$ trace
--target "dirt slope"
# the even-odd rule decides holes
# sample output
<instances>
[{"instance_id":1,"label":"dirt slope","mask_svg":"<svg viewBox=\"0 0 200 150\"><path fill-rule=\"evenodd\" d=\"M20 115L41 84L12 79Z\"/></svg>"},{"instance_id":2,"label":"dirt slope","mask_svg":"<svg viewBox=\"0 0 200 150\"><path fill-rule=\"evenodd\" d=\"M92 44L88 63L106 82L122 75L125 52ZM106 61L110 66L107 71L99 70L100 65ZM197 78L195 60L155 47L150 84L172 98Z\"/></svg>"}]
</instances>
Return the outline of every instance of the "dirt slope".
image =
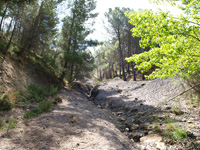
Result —
<instances>
[{"instance_id":1,"label":"dirt slope","mask_svg":"<svg viewBox=\"0 0 200 150\"><path fill-rule=\"evenodd\" d=\"M9 131L9 134L6 134L6 131L0 131L0 150L11 150L16 149L25 150L29 149L36 150L81 150L79 149L88 150L132 150L137 148L132 146L130 140L116 128L115 123L110 118L111 112L105 109L101 109L96 107L93 103L89 101L81 94L75 91L71 91L64 89L66 90L62 90L57 94L63 99L63 103L56 106L54 108L51 112L45 113L37 117L19 124L18 124L16 128Z\"/></svg>"},{"instance_id":2,"label":"dirt slope","mask_svg":"<svg viewBox=\"0 0 200 150\"><path fill-rule=\"evenodd\" d=\"M0 55L0 87L7 91L7 89L12 88L16 90L25 90L25 89L29 84L34 83L38 84L39 85L47 86L52 84L56 85L61 84L53 73L49 73L45 72L43 68L39 65L28 59L24 58L19 58L16 56L9 54L8 54L5 56Z\"/></svg>"}]
</instances>

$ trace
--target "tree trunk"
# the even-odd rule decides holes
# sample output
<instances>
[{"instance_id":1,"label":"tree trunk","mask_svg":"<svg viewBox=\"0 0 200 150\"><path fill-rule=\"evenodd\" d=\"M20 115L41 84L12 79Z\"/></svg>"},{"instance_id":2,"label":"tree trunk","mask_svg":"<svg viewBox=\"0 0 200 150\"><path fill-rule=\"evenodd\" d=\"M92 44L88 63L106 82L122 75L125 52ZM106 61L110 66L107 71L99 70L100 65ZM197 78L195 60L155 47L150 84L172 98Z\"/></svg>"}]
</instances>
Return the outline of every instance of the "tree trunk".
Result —
<instances>
[{"instance_id":1,"label":"tree trunk","mask_svg":"<svg viewBox=\"0 0 200 150\"><path fill-rule=\"evenodd\" d=\"M65 79L66 74L66 70L64 69L62 72L61 76L59 78L60 81L63 81L64 77ZM64 68L67 68L67 61L65 60Z\"/></svg>"},{"instance_id":2,"label":"tree trunk","mask_svg":"<svg viewBox=\"0 0 200 150\"><path fill-rule=\"evenodd\" d=\"M2 17L0 24L0 31L1 31L3 23L4 18L5 18L8 6L8 4L7 4Z\"/></svg>"},{"instance_id":3,"label":"tree trunk","mask_svg":"<svg viewBox=\"0 0 200 150\"><path fill-rule=\"evenodd\" d=\"M121 79L121 61L119 61L119 76Z\"/></svg>"},{"instance_id":4,"label":"tree trunk","mask_svg":"<svg viewBox=\"0 0 200 150\"><path fill-rule=\"evenodd\" d=\"M102 81L102 73L100 68L100 81Z\"/></svg>"},{"instance_id":5,"label":"tree trunk","mask_svg":"<svg viewBox=\"0 0 200 150\"><path fill-rule=\"evenodd\" d=\"M7 30L6 33L7 37L9 35L12 24L13 20L13 18L12 18L9 25Z\"/></svg>"},{"instance_id":6,"label":"tree trunk","mask_svg":"<svg viewBox=\"0 0 200 150\"><path fill-rule=\"evenodd\" d=\"M133 61L132 63L132 69L133 77L133 81L136 81L136 71L134 67L135 67L135 63Z\"/></svg>"},{"instance_id":7,"label":"tree trunk","mask_svg":"<svg viewBox=\"0 0 200 150\"><path fill-rule=\"evenodd\" d=\"M112 77L112 71L110 65L109 66L109 72L110 80Z\"/></svg>"},{"instance_id":8,"label":"tree trunk","mask_svg":"<svg viewBox=\"0 0 200 150\"><path fill-rule=\"evenodd\" d=\"M123 52L121 46L121 40L119 30L118 32L118 36L119 46L120 56L121 60L121 64L122 68L123 76L124 81L127 81L124 68L124 61Z\"/></svg>"},{"instance_id":9,"label":"tree trunk","mask_svg":"<svg viewBox=\"0 0 200 150\"><path fill-rule=\"evenodd\" d=\"M73 77L74 67L74 63L72 62L70 70L70 76L69 81L70 83L73 82Z\"/></svg>"},{"instance_id":10,"label":"tree trunk","mask_svg":"<svg viewBox=\"0 0 200 150\"><path fill-rule=\"evenodd\" d=\"M144 75L146 74L142 73L142 80L146 80L145 79Z\"/></svg>"},{"instance_id":11,"label":"tree trunk","mask_svg":"<svg viewBox=\"0 0 200 150\"><path fill-rule=\"evenodd\" d=\"M17 22L15 22L14 28L11 35L10 39L6 47L6 48L3 53L6 54L11 44L13 36L14 36L14 34L17 24Z\"/></svg>"},{"instance_id":12,"label":"tree trunk","mask_svg":"<svg viewBox=\"0 0 200 150\"><path fill-rule=\"evenodd\" d=\"M115 72L113 64L112 63L112 67L113 77L115 77Z\"/></svg>"}]
</instances>

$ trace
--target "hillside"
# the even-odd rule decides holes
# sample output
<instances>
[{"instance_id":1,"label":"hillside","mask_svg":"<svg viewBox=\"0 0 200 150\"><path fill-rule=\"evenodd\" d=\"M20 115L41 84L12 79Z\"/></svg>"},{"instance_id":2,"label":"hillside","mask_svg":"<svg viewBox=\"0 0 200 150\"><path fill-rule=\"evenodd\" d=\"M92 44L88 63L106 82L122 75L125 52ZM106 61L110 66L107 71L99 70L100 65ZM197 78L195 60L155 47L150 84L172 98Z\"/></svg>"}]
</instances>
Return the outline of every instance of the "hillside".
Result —
<instances>
[{"instance_id":1,"label":"hillside","mask_svg":"<svg viewBox=\"0 0 200 150\"><path fill-rule=\"evenodd\" d=\"M1 55L0 60L0 85L1 85L3 89L8 90L6 89L12 88L16 90L25 90L27 86L31 84L31 83L35 83L39 85L47 86L52 84L57 85L61 84L56 75L52 73L46 72L45 71L40 64L34 63L32 60L23 58L22 57L18 58L18 57L14 55L9 54L5 56L3 55Z\"/></svg>"}]
</instances>

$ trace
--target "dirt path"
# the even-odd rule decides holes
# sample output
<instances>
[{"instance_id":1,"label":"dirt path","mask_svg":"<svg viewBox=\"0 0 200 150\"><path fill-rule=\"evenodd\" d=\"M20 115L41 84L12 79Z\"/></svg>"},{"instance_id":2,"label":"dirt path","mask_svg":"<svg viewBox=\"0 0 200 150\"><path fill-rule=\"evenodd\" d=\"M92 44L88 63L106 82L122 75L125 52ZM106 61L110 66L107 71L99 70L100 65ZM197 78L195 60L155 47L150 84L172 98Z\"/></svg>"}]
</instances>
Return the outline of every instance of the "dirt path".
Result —
<instances>
[{"instance_id":1,"label":"dirt path","mask_svg":"<svg viewBox=\"0 0 200 150\"><path fill-rule=\"evenodd\" d=\"M0 149L3 150L25 150L29 149L34 150L81 150L79 149L88 150L132 150L137 148L132 145L130 140L116 128L114 121L110 119L111 112L105 109L101 109L96 107L93 103L89 101L81 94L75 91L61 90L58 95L63 99L63 103L60 104L54 107L52 111L43 114L37 117L24 122L25 123L19 123L15 129L10 130L7 136L6 131L0 132Z\"/></svg>"}]
</instances>

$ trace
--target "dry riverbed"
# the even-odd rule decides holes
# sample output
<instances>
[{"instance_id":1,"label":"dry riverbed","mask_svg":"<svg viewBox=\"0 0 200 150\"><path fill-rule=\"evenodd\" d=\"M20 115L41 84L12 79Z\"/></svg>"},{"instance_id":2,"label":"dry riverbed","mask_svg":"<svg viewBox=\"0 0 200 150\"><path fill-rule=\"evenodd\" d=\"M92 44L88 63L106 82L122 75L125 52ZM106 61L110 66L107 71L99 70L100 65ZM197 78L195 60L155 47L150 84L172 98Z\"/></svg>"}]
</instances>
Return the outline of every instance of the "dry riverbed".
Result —
<instances>
[{"instance_id":1,"label":"dry riverbed","mask_svg":"<svg viewBox=\"0 0 200 150\"><path fill-rule=\"evenodd\" d=\"M93 89L93 92L89 93L91 87L77 82L73 89L66 88L59 91L57 95L62 99L62 103L54 106L52 110L29 120L19 121L16 128L8 130L0 130L0 150L7 150L18 149L25 150L29 149L36 150L81 150L112 150L163 149L198 149L200 138L200 125L199 127L200 112L199 108L192 104L185 98L178 98L165 104L165 101L183 90L180 83L171 83L171 79L147 81L126 82L116 78L106 83L104 83ZM186 131L186 137L175 140L171 134L176 128ZM13 114L17 120L23 120L23 112L19 107L8 113Z\"/></svg>"}]
</instances>

